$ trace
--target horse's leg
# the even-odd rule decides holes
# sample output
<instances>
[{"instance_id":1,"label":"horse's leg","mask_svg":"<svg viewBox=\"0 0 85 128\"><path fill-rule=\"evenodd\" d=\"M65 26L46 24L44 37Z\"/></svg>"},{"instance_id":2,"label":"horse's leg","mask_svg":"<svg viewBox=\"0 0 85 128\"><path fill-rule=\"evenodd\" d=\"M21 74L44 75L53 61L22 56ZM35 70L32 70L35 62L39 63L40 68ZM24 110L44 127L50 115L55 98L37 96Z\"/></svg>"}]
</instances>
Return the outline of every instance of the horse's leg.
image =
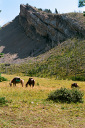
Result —
<instances>
[{"instance_id":1,"label":"horse's leg","mask_svg":"<svg viewBox=\"0 0 85 128\"><path fill-rule=\"evenodd\" d=\"M22 88L24 84L22 80L21 82Z\"/></svg>"},{"instance_id":2,"label":"horse's leg","mask_svg":"<svg viewBox=\"0 0 85 128\"><path fill-rule=\"evenodd\" d=\"M23 82L21 82L22 88L23 86Z\"/></svg>"},{"instance_id":3,"label":"horse's leg","mask_svg":"<svg viewBox=\"0 0 85 128\"><path fill-rule=\"evenodd\" d=\"M34 87L35 82L33 80L32 87Z\"/></svg>"},{"instance_id":4,"label":"horse's leg","mask_svg":"<svg viewBox=\"0 0 85 128\"><path fill-rule=\"evenodd\" d=\"M28 87L28 84L26 84L26 87Z\"/></svg>"},{"instance_id":5,"label":"horse's leg","mask_svg":"<svg viewBox=\"0 0 85 128\"><path fill-rule=\"evenodd\" d=\"M16 83L13 83L13 86L16 86Z\"/></svg>"},{"instance_id":6,"label":"horse's leg","mask_svg":"<svg viewBox=\"0 0 85 128\"><path fill-rule=\"evenodd\" d=\"M31 87L31 84L28 85Z\"/></svg>"},{"instance_id":7,"label":"horse's leg","mask_svg":"<svg viewBox=\"0 0 85 128\"><path fill-rule=\"evenodd\" d=\"M28 87L29 82L27 82L25 86Z\"/></svg>"},{"instance_id":8,"label":"horse's leg","mask_svg":"<svg viewBox=\"0 0 85 128\"><path fill-rule=\"evenodd\" d=\"M34 82L32 85L32 89L34 86Z\"/></svg>"},{"instance_id":9,"label":"horse's leg","mask_svg":"<svg viewBox=\"0 0 85 128\"><path fill-rule=\"evenodd\" d=\"M22 86L23 88L23 84L22 82Z\"/></svg>"}]
</instances>

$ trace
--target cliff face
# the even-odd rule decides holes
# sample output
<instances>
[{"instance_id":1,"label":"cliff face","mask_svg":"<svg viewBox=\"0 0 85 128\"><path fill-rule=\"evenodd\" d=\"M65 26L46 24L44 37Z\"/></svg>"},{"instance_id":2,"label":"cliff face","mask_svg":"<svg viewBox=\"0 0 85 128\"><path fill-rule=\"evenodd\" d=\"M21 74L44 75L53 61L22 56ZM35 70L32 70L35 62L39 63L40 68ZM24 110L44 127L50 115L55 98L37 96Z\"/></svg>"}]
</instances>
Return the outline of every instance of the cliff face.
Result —
<instances>
[{"instance_id":1,"label":"cliff face","mask_svg":"<svg viewBox=\"0 0 85 128\"><path fill-rule=\"evenodd\" d=\"M47 38L45 39L49 42L57 42L57 43L62 41L68 38L78 35L84 36L85 31L85 27L84 29L79 23L78 20L72 19L74 18L69 18L68 15L62 14L63 15L56 14L52 14L46 13L42 11L37 10L39 9L33 8L33 7L29 5L29 6L22 5L20 6L20 10L19 19L20 23L23 27L26 32L27 35L33 38L34 35L40 35L42 37Z\"/></svg>"}]
</instances>

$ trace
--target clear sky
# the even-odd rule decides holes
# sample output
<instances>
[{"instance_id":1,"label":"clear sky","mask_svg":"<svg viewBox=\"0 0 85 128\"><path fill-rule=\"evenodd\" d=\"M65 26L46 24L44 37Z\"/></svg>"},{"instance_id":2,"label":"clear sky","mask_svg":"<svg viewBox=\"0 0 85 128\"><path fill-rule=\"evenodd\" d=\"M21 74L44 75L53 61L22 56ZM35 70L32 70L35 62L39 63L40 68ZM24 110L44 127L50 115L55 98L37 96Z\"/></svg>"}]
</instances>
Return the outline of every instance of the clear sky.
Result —
<instances>
[{"instance_id":1,"label":"clear sky","mask_svg":"<svg viewBox=\"0 0 85 128\"><path fill-rule=\"evenodd\" d=\"M56 7L59 13L62 13L75 12L73 11L77 12L81 11L79 12L85 11L85 7L78 8L78 0L0 0L0 10L2 10L2 12L0 14L0 26L4 25L4 24L9 22L11 21L19 14L20 10L20 4L27 4L27 3L31 5L31 6L35 6L35 7L44 9L48 8L46 9L51 9L52 12L56 11L55 10Z\"/></svg>"}]
</instances>

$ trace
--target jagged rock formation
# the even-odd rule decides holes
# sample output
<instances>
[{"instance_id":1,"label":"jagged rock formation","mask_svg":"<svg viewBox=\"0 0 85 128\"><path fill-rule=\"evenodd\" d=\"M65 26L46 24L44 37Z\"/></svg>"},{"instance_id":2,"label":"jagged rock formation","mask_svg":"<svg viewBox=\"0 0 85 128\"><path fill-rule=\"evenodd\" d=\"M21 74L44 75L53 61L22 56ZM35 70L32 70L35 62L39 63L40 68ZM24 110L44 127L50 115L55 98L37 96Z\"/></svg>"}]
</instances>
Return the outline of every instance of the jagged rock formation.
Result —
<instances>
[{"instance_id":1,"label":"jagged rock formation","mask_svg":"<svg viewBox=\"0 0 85 128\"><path fill-rule=\"evenodd\" d=\"M21 5L20 8L20 13L19 17L20 23L23 27L25 30L27 35L30 36L37 34L39 34L41 36L46 38L48 40L46 41L53 42L60 42L66 39L67 38L69 38L78 34L82 35L83 36L84 36L85 30L85 28L81 28L83 27L78 23L78 21L68 17L67 15L61 14L63 15L56 14L52 14L46 13L42 11L37 10L39 9L33 8L33 7L29 5L30 6Z\"/></svg>"},{"instance_id":2,"label":"jagged rock formation","mask_svg":"<svg viewBox=\"0 0 85 128\"><path fill-rule=\"evenodd\" d=\"M59 43L60 43L68 38L70 38L76 36L80 36L84 37L85 31L85 19L82 23L81 21L77 15L77 13L75 17L67 14L51 14L40 11L36 8L33 7L29 5L20 5L20 13L13 21L2 27L2 28L0 31L0 52L1 52L5 53L4 57L0 59L0 62L8 62L12 63L13 62L15 63L24 61L24 59L34 56L37 56L45 52L54 47Z\"/></svg>"}]
</instances>

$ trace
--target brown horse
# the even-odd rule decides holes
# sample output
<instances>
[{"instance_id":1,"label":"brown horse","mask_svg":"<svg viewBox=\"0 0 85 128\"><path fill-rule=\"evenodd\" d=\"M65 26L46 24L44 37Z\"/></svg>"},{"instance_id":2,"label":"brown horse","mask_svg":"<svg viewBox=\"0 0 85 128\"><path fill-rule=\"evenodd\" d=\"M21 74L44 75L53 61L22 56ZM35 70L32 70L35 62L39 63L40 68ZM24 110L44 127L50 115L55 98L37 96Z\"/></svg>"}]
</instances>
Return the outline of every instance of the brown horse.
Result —
<instances>
[{"instance_id":1,"label":"brown horse","mask_svg":"<svg viewBox=\"0 0 85 128\"><path fill-rule=\"evenodd\" d=\"M21 83L21 84L23 88L24 82L24 80L18 77L14 77L10 82L11 83L9 83L11 88L13 82L13 87L15 85L16 87L16 84Z\"/></svg>"},{"instance_id":2,"label":"brown horse","mask_svg":"<svg viewBox=\"0 0 85 128\"><path fill-rule=\"evenodd\" d=\"M31 84L33 88L35 84L35 80L33 78L29 78L28 83L27 81L26 86L27 88L29 83L30 87L31 87Z\"/></svg>"},{"instance_id":3,"label":"brown horse","mask_svg":"<svg viewBox=\"0 0 85 128\"><path fill-rule=\"evenodd\" d=\"M79 87L77 83L73 83L72 85L71 83L71 88L75 87Z\"/></svg>"}]
</instances>

